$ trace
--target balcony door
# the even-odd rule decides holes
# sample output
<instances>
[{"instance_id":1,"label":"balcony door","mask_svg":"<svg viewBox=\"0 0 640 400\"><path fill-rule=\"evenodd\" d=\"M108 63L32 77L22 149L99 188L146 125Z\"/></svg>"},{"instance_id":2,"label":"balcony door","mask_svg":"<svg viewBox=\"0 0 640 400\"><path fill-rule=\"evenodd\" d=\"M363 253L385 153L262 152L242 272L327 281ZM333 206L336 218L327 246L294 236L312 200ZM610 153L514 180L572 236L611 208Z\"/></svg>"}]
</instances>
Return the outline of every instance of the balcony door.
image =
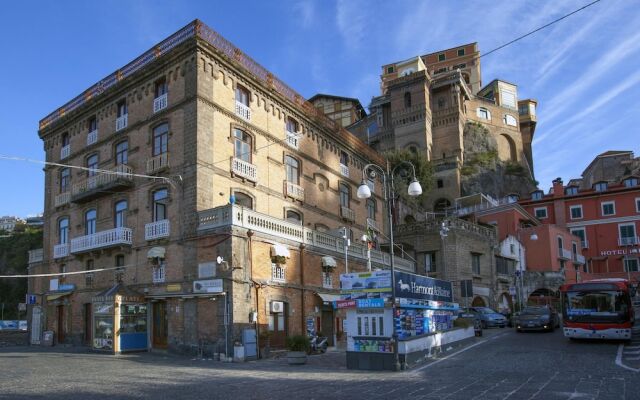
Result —
<instances>
[{"instance_id":1,"label":"balcony door","mask_svg":"<svg viewBox=\"0 0 640 400\"><path fill-rule=\"evenodd\" d=\"M165 301L160 301L153 303L153 336L152 340L154 348L158 348L162 349L167 348L168 338L168 328L167 305Z\"/></svg>"},{"instance_id":2,"label":"balcony door","mask_svg":"<svg viewBox=\"0 0 640 400\"><path fill-rule=\"evenodd\" d=\"M270 343L271 347L276 348L281 348L285 347L285 342L287 335L287 322L288 304L284 302L284 308L282 312L271 312L268 317L268 330L271 335L270 339Z\"/></svg>"}]
</instances>

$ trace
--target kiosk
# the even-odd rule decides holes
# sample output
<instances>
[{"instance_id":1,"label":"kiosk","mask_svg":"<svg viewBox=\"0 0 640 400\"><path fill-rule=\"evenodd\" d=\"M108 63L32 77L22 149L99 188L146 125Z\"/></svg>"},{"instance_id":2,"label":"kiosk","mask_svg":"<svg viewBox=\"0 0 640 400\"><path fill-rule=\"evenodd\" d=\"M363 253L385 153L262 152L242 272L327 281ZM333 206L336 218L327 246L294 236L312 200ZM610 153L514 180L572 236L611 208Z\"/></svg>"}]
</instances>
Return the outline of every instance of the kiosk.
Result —
<instances>
[{"instance_id":1,"label":"kiosk","mask_svg":"<svg viewBox=\"0 0 640 400\"><path fill-rule=\"evenodd\" d=\"M92 297L93 319L93 349L117 353L132 351L144 351L148 349L147 328L147 305L143 296L121 284L119 284Z\"/></svg>"}]
</instances>

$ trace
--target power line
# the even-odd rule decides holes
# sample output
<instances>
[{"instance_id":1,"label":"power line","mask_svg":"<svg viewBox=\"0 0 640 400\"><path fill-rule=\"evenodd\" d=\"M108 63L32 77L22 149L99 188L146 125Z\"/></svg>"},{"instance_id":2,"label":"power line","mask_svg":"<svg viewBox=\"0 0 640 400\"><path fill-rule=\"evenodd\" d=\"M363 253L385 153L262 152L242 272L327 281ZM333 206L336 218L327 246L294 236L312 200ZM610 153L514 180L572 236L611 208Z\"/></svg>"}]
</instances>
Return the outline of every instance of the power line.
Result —
<instances>
[{"instance_id":1,"label":"power line","mask_svg":"<svg viewBox=\"0 0 640 400\"><path fill-rule=\"evenodd\" d=\"M127 265L123 266L111 267L95 269L79 271L65 272L54 273L42 274L14 275L0 275L0 279L15 278L26 278L43 277L62 276L73 275L86 274L90 273L107 271L112 270L123 270L127 268L138 267L135 265Z\"/></svg>"},{"instance_id":2,"label":"power line","mask_svg":"<svg viewBox=\"0 0 640 400\"><path fill-rule=\"evenodd\" d=\"M512 44L533 34L554 24L595 4L602 0L594 0L594 1L567 14L555 20L540 27L521 36L506 43L491 50L490 51L479 56L481 58L499 50Z\"/></svg>"}]
</instances>

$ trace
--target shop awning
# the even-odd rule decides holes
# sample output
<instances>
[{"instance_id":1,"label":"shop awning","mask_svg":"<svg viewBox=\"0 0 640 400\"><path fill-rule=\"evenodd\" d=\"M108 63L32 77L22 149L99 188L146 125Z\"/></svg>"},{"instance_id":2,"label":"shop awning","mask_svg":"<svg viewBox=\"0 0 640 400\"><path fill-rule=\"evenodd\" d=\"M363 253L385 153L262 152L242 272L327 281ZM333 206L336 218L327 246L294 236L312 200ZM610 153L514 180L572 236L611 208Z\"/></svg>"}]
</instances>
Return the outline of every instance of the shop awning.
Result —
<instances>
[{"instance_id":1,"label":"shop awning","mask_svg":"<svg viewBox=\"0 0 640 400\"><path fill-rule=\"evenodd\" d=\"M317 293L317 294L323 301L324 302L332 302L338 300L340 300L340 296L339 294L327 293Z\"/></svg>"},{"instance_id":2,"label":"shop awning","mask_svg":"<svg viewBox=\"0 0 640 400\"><path fill-rule=\"evenodd\" d=\"M271 256L274 257L284 257L288 258L290 257L290 253L287 247L281 244L277 243L276 243L271 246Z\"/></svg>"},{"instance_id":3,"label":"shop awning","mask_svg":"<svg viewBox=\"0 0 640 400\"><path fill-rule=\"evenodd\" d=\"M165 258L165 251L166 251L164 247L153 247L148 251L147 256L148 259L158 258L163 259Z\"/></svg>"},{"instance_id":4,"label":"shop awning","mask_svg":"<svg viewBox=\"0 0 640 400\"><path fill-rule=\"evenodd\" d=\"M60 298L71 294L72 292L73 291L69 291L65 292L55 293L49 294L45 297L47 301L51 301L56 300Z\"/></svg>"},{"instance_id":5,"label":"shop awning","mask_svg":"<svg viewBox=\"0 0 640 400\"><path fill-rule=\"evenodd\" d=\"M337 265L336 259L330 256L323 256L321 260L322 262L322 267L326 267L335 268Z\"/></svg>"},{"instance_id":6,"label":"shop awning","mask_svg":"<svg viewBox=\"0 0 640 400\"><path fill-rule=\"evenodd\" d=\"M145 300L143 295L135 291L120 283L108 289L99 293L92 298L92 303L107 303L115 301L116 296L120 296L123 302L144 302Z\"/></svg>"}]
</instances>

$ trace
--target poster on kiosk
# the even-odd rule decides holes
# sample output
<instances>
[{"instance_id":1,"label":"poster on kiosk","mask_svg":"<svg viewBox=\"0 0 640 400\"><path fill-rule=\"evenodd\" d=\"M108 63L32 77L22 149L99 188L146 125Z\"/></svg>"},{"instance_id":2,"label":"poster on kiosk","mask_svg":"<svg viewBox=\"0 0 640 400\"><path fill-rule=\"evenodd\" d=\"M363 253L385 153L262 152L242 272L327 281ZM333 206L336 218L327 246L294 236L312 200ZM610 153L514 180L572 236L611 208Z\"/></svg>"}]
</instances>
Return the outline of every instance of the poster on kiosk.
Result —
<instances>
[{"instance_id":1,"label":"poster on kiosk","mask_svg":"<svg viewBox=\"0 0 640 400\"><path fill-rule=\"evenodd\" d=\"M391 288L391 272L387 270L362 273L341 274L341 300L336 301L336 308L347 309L346 331L347 335L347 351L356 352L393 353L392 335L394 326L399 340L409 340L434 333L452 329L453 315L459 306L453 302L451 282L403 272L395 271L395 287ZM392 290L396 298L396 308L392 307L391 300Z\"/></svg>"}]
</instances>

